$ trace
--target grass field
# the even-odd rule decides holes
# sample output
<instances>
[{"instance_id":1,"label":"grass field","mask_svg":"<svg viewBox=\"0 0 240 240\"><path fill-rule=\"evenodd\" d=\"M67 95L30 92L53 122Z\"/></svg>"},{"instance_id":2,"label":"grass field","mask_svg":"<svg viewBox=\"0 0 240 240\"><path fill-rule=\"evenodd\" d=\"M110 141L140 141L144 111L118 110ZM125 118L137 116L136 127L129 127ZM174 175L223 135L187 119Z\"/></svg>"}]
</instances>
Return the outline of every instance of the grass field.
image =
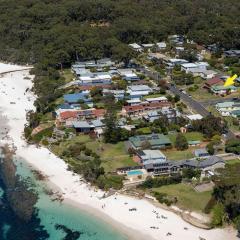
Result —
<instances>
[{"instance_id":1,"label":"grass field","mask_svg":"<svg viewBox=\"0 0 240 240\"><path fill-rule=\"evenodd\" d=\"M228 160L227 159L226 164L230 165L239 164L240 163L240 159L231 159L233 160Z\"/></svg>"},{"instance_id":2,"label":"grass field","mask_svg":"<svg viewBox=\"0 0 240 240\"><path fill-rule=\"evenodd\" d=\"M193 158L194 156L193 152L194 150L193 148L189 148L189 149L181 151L180 151L174 149L166 150L162 150L162 152L166 155L167 159L172 160L184 160Z\"/></svg>"},{"instance_id":3,"label":"grass field","mask_svg":"<svg viewBox=\"0 0 240 240\"><path fill-rule=\"evenodd\" d=\"M200 132L188 132L184 134L182 134L186 137L187 141L197 141L195 140L203 141L204 137L203 136ZM169 139L173 142L171 143L175 143L176 138L177 134L178 133L174 133L172 134L168 134Z\"/></svg>"},{"instance_id":4,"label":"grass field","mask_svg":"<svg viewBox=\"0 0 240 240\"><path fill-rule=\"evenodd\" d=\"M139 132L141 132L143 134L151 134L152 132L150 128L148 127L142 127L144 128L140 128L136 131Z\"/></svg>"},{"instance_id":5,"label":"grass field","mask_svg":"<svg viewBox=\"0 0 240 240\"><path fill-rule=\"evenodd\" d=\"M164 94L149 94L151 95L144 96L143 99L150 98L155 98L165 96Z\"/></svg>"},{"instance_id":6,"label":"grass field","mask_svg":"<svg viewBox=\"0 0 240 240\"><path fill-rule=\"evenodd\" d=\"M68 83L72 81L74 77L74 75L71 71L71 69L65 69L62 73L62 75L65 79L65 83Z\"/></svg>"},{"instance_id":7,"label":"grass field","mask_svg":"<svg viewBox=\"0 0 240 240\"><path fill-rule=\"evenodd\" d=\"M218 99L219 97L213 94L208 92L208 90L202 88L202 85L200 85L198 89L195 91L188 91L188 92L192 97L194 99L198 101L205 101L209 100Z\"/></svg>"},{"instance_id":8,"label":"grass field","mask_svg":"<svg viewBox=\"0 0 240 240\"><path fill-rule=\"evenodd\" d=\"M115 168L130 166L134 166L138 165L134 162L125 149L125 147L124 142L120 142L116 144L108 144L104 143L100 140L96 140L92 139L87 135L80 135L75 137L70 140L62 142L59 146L53 146L52 149L57 155L61 155L62 151L68 147L66 146L68 146L75 143L85 143L88 148L97 153L100 157L102 161L102 165L104 168L106 172L114 171L117 169Z\"/></svg>"},{"instance_id":9,"label":"grass field","mask_svg":"<svg viewBox=\"0 0 240 240\"><path fill-rule=\"evenodd\" d=\"M166 150L162 150L163 152L169 160L184 160L189 159L194 157L193 150L200 147L198 146L194 147L189 147L187 150L179 151L174 148ZM182 134L186 137L187 141L198 141L196 140L203 141L204 139L204 138L202 134L198 132L188 132L184 134ZM175 141L178 133L169 133L168 136L174 146Z\"/></svg>"},{"instance_id":10,"label":"grass field","mask_svg":"<svg viewBox=\"0 0 240 240\"><path fill-rule=\"evenodd\" d=\"M153 188L152 190L160 193L164 193L168 195L171 198L177 197L178 201L176 205L182 209L186 209L194 211L199 211L199 212L203 211L206 205L210 199L211 197L211 191L201 192L196 192L193 188L192 186L180 183L181 184L178 184L163 186L159 188Z\"/></svg>"}]
</instances>

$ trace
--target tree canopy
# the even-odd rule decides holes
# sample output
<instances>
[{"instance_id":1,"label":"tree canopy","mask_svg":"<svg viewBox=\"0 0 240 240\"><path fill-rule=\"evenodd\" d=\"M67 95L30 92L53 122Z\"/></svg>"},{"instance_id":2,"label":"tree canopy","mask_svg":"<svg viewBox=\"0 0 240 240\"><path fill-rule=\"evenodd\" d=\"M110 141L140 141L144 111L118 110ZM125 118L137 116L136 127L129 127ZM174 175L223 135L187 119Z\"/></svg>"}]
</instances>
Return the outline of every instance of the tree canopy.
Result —
<instances>
[{"instance_id":1,"label":"tree canopy","mask_svg":"<svg viewBox=\"0 0 240 240\"><path fill-rule=\"evenodd\" d=\"M232 16L239 16L240 2L237 0L211 0L213 1L191 0L172 1L166 0L121 0L117 1L111 0L23 0L19 1L13 0L2 0L0 3L0 19L1 23L0 32L0 58L15 61L35 63L41 61L42 63L55 65L61 63L68 64L77 59L86 58L99 58L105 56L113 56L127 62L132 53L123 44L134 42L139 42L144 43L154 41L156 42L164 39L170 34L183 34L201 44L207 44L216 43L220 46L228 48L235 48L240 47L240 22L239 18Z\"/></svg>"}]
</instances>

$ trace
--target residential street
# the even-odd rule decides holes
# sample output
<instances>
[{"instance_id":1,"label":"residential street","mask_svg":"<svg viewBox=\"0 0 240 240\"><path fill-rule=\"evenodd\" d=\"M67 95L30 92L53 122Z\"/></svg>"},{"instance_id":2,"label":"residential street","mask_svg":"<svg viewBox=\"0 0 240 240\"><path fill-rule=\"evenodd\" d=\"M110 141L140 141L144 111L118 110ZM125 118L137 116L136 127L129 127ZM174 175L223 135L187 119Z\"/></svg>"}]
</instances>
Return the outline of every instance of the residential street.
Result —
<instances>
[{"instance_id":1,"label":"residential street","mask_svg":"<svg viewBox=\"0 0 240 240\"><path fill-rule=\"evenodd\" d=\"M232 100L232 98L219 100L212 100L202 103L203 102L198 102L190 97L186 94L179 90L179 88L174 85L168 84L167 86L172 93L176 95L176 94L179 95L183 102L184 102L192 109L204 117L210 114L210 113L205 107L205 106L217 104L215 103L219 102L223 102L227 101ZM159 73L148 70L144 69L146 68L141 68L141 71L147 76L151 78L156 81L159 81L160 78ZM227 133L226 134L226 139L230 139L235 137L235 134L229 129ZM154 83L153 80L152 83Z\"/></svg>"}]
</instances>

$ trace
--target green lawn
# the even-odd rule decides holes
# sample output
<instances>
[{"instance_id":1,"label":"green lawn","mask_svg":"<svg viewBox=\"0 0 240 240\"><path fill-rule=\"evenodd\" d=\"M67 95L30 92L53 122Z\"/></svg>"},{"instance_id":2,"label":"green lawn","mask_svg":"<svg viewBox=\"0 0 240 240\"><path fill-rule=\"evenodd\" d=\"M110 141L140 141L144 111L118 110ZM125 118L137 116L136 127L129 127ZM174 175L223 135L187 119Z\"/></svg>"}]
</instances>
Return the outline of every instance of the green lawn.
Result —
<instances>
[{"instance_id":1,"label":"green lawn","mask_svg":"<svg viewBox=\"0 0 240 240\"><path fill-rule=\"evenodd\" d=\"M95 152L100 156L103 163L102 164L106 172L110 171L114 171L117 169L115 168L130 166L135 166L137 165L132 159L129 155L125 148L124 142L120 142L116 144L107 144L98 139L96 140L92 139L87 135L80 135L68 140L63 142L58 146L53 145L52 150L58 155L60 155L64 150L68 146L75 143L85 143L88 148Z\"/></svg>"},{"instance_id":2,"label":"green lawn","mask_svg":"<svg viewBox=\"0 0 240 240\"><path fill-rule=\"evenodd\" d=\"M193 150L193 148L189 148L189 149L181 151L175 150L176 149L162 150L162 151L166 156L169 160L183 160L190 159L194 157Z\"/></svg>"},{"instance_id":3,"label":"green lawn","mask_svg":"<svg viewBox=\"0 0 240 240\"><path fill-rule=\"evenodd\" d=\"M71 71L71 69L66 69L62 72L62 76L65 78L65 82L68 83L72 81L74 77L74 75Z\"/></svg>"},{"instance_id":4,"label":"green lawn","mask_svg":"<svg viewBox=\"0 0 240 240\"><path fill-rule=\"evenodd\" d=\"M195 147L189 147L189 149L183 151L179 151L175 149L176 148L166 150L162 150L163 152L169 160L181 160L193 158L194 156L193 152L195 148L200 148L197 146ZM186 137L187 141L203 141L204 139L203 135L201 133L197 132L188 132L184 134L182 134ZM169 133L168 136L172 143L174 148L175 139L176 140L177 133Z\"/></svg>"},{"instance_id":5,"label":"green lawn","mask_svg":"<svg viewBox=\"0 0 240 240\"><path fill-rule=\"evenodd\" d=\"M199 87L196 91L191 91L187 90L187 91L192 97L194 99L198 101L204 101L208 100L222 98L211 93L206 89L203 88L204 82L202 84L198 84L198 88Z\"/></svg>"},{"instance_id":6,"label":"green lawn","mask_svg":"<svg viewBox=\"0 0 240 240\"><path fill-rule=\"evenodd\" d=\"M201 192L196 192L192 186L180 183L181 184L178 184L163 186L159 188L154 188L151 190L158 192L167 194L170 198L172 198L177 197L178 201L176 205L182 209L186 209L194 211L199 211L199 212L203 211L206 205L210 199L211 197L211 191Z\"/></svg>"},{"instance_id":7,"label":"green lawn","mask_svg":"<svg viewBox=\"0 0 240 240\"><path fill-rule=\"evenodd\" d=\"M230 116L223 118L227 121L228 125L228 127L234 132L238 132L240 129L240 128L239 124L234 124L234 121L236 121L236 119Z\"/></svg>"},{"instance_id":8,"label":"green lawn","mask_svg":"<svg viewBox=\"0 0 240 240\"><path fill-rule=\"evenodd\" d=\"M119 142L116 144L107 144L100 141L101 142L92 141L94 142L89 142L87 143L87 147L91 149L101 156L101 158L103 163L102 164L106 172L116 170L116 168L124 167L129 166L134 166L138 165L134 162L125 149L125 147L124 142Z\"/></svg>"},{"instance_id":9,"label":"green lawn","mask_svg":"<svg viewBox=\"0 0 240 240\"><path fill-rule=\"evenodd\" d=\"M139 132L141 132L143 134L151 134L152 132L150 128L148 127L142 127L144 128L140 128L136 131Z\"/></svg>"},{"instance_id":10,"label":"green lawn","mask_svg":"<svg viewBox=\"0 0 240 240\"><path fill-rule=\"evenodd\" d=\"M151 94L143 97L143 99L150 98L155 98L163 96L164 96L166 95L162 94L158 93L160 94Z\"/></svg>"},{"instance_id":11,"label":"green lawn","mask_svg":"<svg viewBox=\"0 0 240 240\"><path fill-rule=\"evenodd\" d=\"M184 134L182 134L186 137L187 141L197 141L195 140L203 141L204 137L203 137L202 133L198 132L188 132ZM176 133L170 134L172 133L168 134L169 139L171 140L173 144L174 144L174 143L176 139L176 137L178 133Z\"/></svg>"},{"instance_id":12,"label":"green lawn","mask_svg":"<svg viewBox=\"0 0 240 240\"><path fill-rule=\"evenodd\" d=\"M240 159L231 159L233 160L228 160L227 159L226 164L231 165L237 164L240 163Z\"/></svg>"}]
</instances>

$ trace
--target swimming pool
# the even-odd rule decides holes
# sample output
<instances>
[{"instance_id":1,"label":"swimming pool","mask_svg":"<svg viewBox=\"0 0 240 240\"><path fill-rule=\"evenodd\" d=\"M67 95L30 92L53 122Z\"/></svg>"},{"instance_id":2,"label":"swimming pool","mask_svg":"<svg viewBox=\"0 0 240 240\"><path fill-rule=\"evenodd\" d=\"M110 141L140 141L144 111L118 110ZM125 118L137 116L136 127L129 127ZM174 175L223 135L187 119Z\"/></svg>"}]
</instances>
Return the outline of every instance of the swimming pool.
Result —
<instances>
[{"instance_id":1,"label":"swimming pool","mask_svg":"<svg viewBox=\"0 0 240 240\"><path fill-rule=\"evenodd\" d=\"M127 175L131 176L136 175L141 175L144 173L140 170L130 170L132 171L128 171L127 174Z\"/></svg>"}]
</instances>

